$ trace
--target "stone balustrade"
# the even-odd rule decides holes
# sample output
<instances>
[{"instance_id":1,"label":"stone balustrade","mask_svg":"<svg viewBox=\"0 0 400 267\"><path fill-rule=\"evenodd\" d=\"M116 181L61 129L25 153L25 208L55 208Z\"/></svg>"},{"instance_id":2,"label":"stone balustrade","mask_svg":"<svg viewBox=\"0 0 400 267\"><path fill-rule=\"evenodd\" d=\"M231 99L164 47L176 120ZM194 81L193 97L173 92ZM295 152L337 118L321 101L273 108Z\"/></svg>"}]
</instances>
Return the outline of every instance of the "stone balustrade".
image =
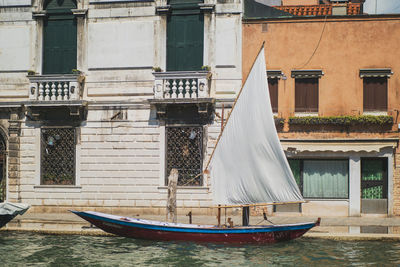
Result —
<instances>
[{"instance_id":1,"label":"stone balustrade","mask_svg":"<svg viewBox=\"0 0 400 267\"><path fill-rule=\"evenodd\" d=\"M174 99L181 98L185 99L208 98L209 96L209 89L210 75L209 71L176 71L172 72L154 72L153 74L155 78L154 85L154 99Z\"/></svg>"},{"instance_id":2,"label":"stone balustrade","mask_svg":"<svg viewBox=\"0 0 400 267\"><path fill-rule=\"evenodd\" d=\"M29 75L28 77L30 81L29 94L29 99L33 101L63 101L80 100L81 96L82 83L84 76L77 74L65 74L63 75Z\"/></svg>"}]
</instances>

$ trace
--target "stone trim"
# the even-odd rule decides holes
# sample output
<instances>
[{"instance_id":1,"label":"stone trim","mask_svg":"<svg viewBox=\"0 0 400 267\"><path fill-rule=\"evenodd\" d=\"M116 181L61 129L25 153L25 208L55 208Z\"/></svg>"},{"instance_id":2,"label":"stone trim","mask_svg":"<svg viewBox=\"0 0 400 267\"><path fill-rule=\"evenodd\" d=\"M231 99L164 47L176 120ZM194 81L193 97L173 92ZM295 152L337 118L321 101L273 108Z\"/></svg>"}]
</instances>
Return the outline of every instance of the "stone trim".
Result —
<instances>
[{"instance_id":1,"label":"stone trim","mask_svg":"<svg viewBox=\"0 0 400 267\"><path fill-rule=\"evenodd\" d=\"M393 73L391 69L389 68L383 68L381 69L360 69L359 76L360 74L360 78L369 77L386 77L390 78L391 75L393 75Z\"/></svg>"},{"instance_id":2,"label":"stone trim","mask_svg":"<svg viewBox=\"0 0 400 267\"><path fill-rule=\"evenodd\" d=\"M324 74L325 73L321 70L292 70L291 73L291 77L294 78L321 78Z\"/></svg>"}]
</instances>

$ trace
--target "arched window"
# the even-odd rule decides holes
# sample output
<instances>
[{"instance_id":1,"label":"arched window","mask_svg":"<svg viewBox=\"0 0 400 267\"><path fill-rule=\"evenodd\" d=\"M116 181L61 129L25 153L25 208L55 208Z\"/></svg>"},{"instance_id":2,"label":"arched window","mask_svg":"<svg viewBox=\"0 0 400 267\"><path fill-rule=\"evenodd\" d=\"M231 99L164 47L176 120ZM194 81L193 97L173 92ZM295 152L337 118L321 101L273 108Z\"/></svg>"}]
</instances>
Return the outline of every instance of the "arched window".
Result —
<instances>
[{"instance_id":1,"label":"arched window","mask_svg":"<svg viewBox=\"0 0 400 267\"><path fill-rule=\"evenodd\" d=\"M76 9L77 5L75 0L47 0L44 4L44 8L46 11L47 16L44 21L43 34L43 74L64 74L71 73L72 69L76 69L77 55L77 22L75 17L72 12L72 9Z\"/></svg>"}]
</instances>

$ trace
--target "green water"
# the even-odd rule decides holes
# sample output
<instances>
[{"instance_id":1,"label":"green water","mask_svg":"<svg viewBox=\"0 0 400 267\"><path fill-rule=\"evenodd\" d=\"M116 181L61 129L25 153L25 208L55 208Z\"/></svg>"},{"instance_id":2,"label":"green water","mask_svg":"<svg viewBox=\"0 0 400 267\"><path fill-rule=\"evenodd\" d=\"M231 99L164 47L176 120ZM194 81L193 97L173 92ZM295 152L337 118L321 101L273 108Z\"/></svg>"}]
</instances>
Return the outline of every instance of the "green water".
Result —
<instances>
[{"instance_id":1,"label":"green water","mask_svg":"<svg viewBox=\"0 0 400 267\"><path fill-rule=\"evenodd\" d=\"M400 266L400 243L394 242L378 242L374 241L362 242L349 242L302 238L297 240L273 245L261 246L248 245L244 246L202 245L190 243L155 242L116 237L83 236L71 235L49 235L28 233L0 231L0 266L153 266L297 266Z\"/></svg>"}]
</instances>

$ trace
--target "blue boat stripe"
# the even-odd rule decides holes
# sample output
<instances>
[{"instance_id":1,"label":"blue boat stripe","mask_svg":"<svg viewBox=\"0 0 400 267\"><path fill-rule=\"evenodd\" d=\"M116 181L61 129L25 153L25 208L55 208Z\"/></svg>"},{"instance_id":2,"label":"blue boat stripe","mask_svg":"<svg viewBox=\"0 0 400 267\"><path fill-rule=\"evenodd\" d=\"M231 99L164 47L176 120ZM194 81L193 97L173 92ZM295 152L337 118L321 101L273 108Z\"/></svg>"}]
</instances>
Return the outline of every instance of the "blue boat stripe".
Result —
<instances>
[{"instance_id":1,"label":"blue boat stripe","mask_svg":"<svg viewBox=\"0 0 400 267\"><path fill-rule=\"evenodd\" d=\"M131 222L127 222L108 218L83 212L77 212L76 214L82 215L83 217L87 217L114 224L127 226L145 229L163 231L177 232L192 233L222 234L243 233L255 233L274 232L281 231L296 230L309 229L316 225L314 223L310 223L298 225L277 226L273 226L266 228L260 228L238 229L233 228L221 229L199 228L168 227L164 226L146 224L142 224Z\"/></svg>"}]
</instances>

